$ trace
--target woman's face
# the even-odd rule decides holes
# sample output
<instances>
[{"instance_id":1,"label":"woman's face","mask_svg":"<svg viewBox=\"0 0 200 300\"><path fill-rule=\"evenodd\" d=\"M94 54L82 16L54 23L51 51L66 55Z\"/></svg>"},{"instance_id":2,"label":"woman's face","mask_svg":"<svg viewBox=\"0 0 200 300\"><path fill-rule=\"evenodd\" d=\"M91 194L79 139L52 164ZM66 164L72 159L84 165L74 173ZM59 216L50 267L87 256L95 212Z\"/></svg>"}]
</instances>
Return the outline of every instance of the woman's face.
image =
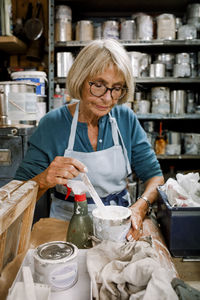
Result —
<instances>
[{"instance_id":1,"label":"woman's face","mask_svg":"<svg viewBox=\"0 0 200 300\"><path fill-rule=\"evenodd\" d=\"M121 89L125 86L125 81L123 75L117 71L116 66L112 65L106 68L104 72L94 77L86 79L83 85L81 104L81 106L86 114L90 115L94 115L95 117L99 118L109 113L113 106L117 104L118 100L116 97ZM99 96L99 89L102 89L106 91L105 87L110 88L116 88L112 92L112 97L111 92L109 89L103 96Z\"/></svg>"}]
</instances>

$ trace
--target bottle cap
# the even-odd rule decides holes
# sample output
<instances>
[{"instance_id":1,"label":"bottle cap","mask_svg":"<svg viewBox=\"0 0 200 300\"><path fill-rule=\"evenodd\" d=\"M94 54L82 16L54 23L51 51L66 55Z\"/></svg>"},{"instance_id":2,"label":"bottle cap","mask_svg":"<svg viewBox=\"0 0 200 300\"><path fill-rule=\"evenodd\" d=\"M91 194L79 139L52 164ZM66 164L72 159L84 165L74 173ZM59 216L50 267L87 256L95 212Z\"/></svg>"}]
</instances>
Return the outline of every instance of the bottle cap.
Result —
<instances>
[{"instance_id":1,"label":"bottle cap","mask_svg":"<svg viewBox=\"0 0 200 300\"><path fill-rule=\"evenodd\" d=\"M76 194L75 193L74 198L76 202L81 202L86 200L86 194L85 193L83 194Z\"/></svg>"}]
</instances>

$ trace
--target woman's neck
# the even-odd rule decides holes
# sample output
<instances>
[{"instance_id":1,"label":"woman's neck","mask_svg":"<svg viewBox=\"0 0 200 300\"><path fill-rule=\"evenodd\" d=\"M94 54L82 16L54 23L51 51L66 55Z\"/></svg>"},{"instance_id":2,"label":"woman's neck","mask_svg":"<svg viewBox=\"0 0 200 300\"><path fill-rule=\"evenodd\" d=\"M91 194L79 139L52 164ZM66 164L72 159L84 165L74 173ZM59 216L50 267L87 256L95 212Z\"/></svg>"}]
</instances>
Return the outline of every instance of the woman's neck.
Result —
<instances>
[{"instance_id":1,"label":"woman's neck","mask_svg":"<svg viewBox=\"0 0 200 300\"><path fill-rule=\"evenodd\" d=\"M89 113L87 110L84 110L84 107L83 107L80 102L79 108L79 112L78 121L83 123L87 123L87 125L91 127L95 127L98 126L99 117ZM77 103L73 103L68 106L70 112L72 116L74 116Z\"/></svg>"}]
</instances>

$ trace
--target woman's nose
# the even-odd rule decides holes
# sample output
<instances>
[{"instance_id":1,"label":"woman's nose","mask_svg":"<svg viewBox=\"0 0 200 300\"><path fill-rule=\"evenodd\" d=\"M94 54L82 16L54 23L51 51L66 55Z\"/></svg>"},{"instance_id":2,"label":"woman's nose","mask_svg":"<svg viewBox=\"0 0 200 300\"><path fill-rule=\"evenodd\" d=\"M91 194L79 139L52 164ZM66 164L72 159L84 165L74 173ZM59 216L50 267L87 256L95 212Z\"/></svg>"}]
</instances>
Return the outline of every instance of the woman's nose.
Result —
<instances>
[{"instance_id":1,"label":"woman's nose","mask_svg":"<svg viewBox=\"0 0 200 300\"><path fill-rule=\"evenodd\" d=\"M111 95L112 91L108 89L104 95L102 97L104 100L109 101L111 100L112 102L112 93Z\"/></svg>"}]
</instances>

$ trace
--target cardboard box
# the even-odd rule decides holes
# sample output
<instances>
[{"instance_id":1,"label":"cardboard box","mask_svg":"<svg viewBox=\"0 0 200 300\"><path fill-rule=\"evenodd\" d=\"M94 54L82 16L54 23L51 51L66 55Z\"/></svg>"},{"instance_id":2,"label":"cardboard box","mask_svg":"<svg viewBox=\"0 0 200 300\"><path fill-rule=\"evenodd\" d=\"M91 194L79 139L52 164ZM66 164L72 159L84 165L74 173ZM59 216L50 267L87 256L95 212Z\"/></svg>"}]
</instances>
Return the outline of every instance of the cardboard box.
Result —
<instances>
[{"instance_id":1,"label":"cardboard box","mask_svg":"<svg viewBox=\"0 0 200 300\"><path fill-rule=\"evenodd\" d=\"M172 207L169 203L166 195L159 187L158 190L159 194L157 219L164 237L169 250L173 256L178 257L200 257L200 207Z\"/></svg>"}]
</instances>

